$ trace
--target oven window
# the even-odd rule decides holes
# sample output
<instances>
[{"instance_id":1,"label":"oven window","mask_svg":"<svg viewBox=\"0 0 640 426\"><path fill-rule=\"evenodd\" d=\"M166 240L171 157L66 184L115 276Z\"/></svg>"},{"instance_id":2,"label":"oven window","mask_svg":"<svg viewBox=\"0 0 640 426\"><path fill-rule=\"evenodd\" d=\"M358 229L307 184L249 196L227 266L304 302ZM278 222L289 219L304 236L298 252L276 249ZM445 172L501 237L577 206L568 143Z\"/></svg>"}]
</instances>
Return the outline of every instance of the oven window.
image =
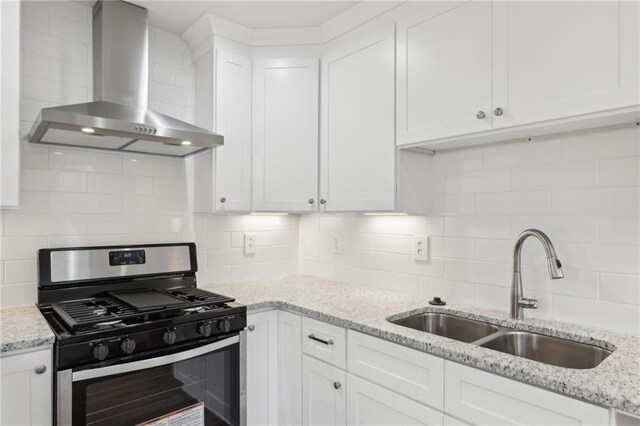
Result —
<instances>
[{"instance_id":1,"label":"oven window","mask_svg":"<svg viewBox=\"0 0 640 426\"><path fill-rule=\"evenodd\" d=\"M160 417L200 402L204 403L204 424L208 426L213 425L239 425L240 402L239 395L239 344L233 344L217 351L179 362L132 372L81 381L73 383L72 408L73 425L134 425Z\"/></svg>"}]
</instances>

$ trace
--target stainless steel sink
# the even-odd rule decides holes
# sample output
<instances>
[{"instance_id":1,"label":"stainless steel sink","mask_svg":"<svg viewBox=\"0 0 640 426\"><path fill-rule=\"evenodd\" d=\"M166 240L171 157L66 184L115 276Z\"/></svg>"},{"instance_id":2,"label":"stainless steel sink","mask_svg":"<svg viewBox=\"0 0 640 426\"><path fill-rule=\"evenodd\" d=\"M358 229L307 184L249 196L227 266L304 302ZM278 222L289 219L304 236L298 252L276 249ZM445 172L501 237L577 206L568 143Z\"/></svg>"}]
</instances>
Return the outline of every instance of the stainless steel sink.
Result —
<instances>
[{"instance_id":1,"label":"stainless steel sink","mask_svg":"<svg viewBox=\"0 0 640 426\"><path fill-rule=\"evenodd\" d=\"M389 321L395 324L457 340L468 343L478 340L500 330L500 328L494 325L482 322L439 313L422 313L399 319Z\"/></svg>"},{"instance_id":2,"label":"stainless steel sink","mask_svg":"<svg viewBox=\"0 0 640 426\"><path fill-rule=\"evenodd\" d=\"M610 355L611 351L590 345L561 339L527 332L509 331L486 340L479 346L556 366L577 369L586 369L593 368L600 364L606 357Z\"/></svg>"}]
</instances>

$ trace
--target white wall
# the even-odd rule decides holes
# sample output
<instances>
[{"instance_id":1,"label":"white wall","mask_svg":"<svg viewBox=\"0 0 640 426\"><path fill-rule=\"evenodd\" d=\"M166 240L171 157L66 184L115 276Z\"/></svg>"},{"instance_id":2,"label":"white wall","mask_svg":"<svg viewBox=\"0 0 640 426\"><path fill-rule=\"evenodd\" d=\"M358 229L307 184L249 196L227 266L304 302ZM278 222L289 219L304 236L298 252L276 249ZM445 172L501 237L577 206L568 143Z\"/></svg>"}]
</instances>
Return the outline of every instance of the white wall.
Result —
<instances>
[{"instance_id":1,"label":"white wall","mask_svg":"<svg viewBox=\"0 0 640 426\"><path fill-rule=\"evenodd\" d=\"M0 306L36 302L37 249L48 247L187 241L196 241L199 248L199 279L213 281L254 278L297 272L297 218L285 216L239 216L190 215L184 161L143 155L111 153L92 150L34 146L24 139L41 107L92 101L91 8L79 2L23 2L21 88L21 207L17 210L0 212ZM193 74L190 50L178 36L151 27L150 34L150 107L158 111L192 122ZM244 230L257 233L258 254L246 257L239 248L239 236Z\"/></svg>"},{"instance_id":2,"label":"white wall","mask_svg":"<svg viewBox=\"0 0 640 426\"><path fill-rule=\"evenodd\" d=\"M436 154L434 158L435 213L430 217L400 216L309 216L300 218L300 242L301 272L308 274L427 296L439 295L453 301L507 310L511 275L512 246L515 236L525 228L536 227L548 233L564 266L565 280L548 279L543 249L535 240L526 242L523 252L525 296L539 298L539 310L526 310L526 315L548 318L640 334L640 126L628 126L546 138L526 143L515 143ZM413 262L411 236L415 234L430 234L431 260L425 264ZM331 254L332 232L344 233L344 255Z\"/></svg>"}]
</instances>

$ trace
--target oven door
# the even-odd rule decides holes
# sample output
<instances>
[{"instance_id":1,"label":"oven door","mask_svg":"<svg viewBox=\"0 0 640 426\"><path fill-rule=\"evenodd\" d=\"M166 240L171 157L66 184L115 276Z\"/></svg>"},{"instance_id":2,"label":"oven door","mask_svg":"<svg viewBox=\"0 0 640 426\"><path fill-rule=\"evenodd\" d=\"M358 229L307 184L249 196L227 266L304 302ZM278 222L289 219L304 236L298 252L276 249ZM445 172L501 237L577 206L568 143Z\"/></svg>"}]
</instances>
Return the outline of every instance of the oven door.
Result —
<instances>
[{"instance_id":1,"label":"oven door","mask_svg":"<svg viewBox=\"0 0 640 426\"><path fill-rule=\"evenodd\" d=\"M98 368L75 371L71 369L57 372L57 425L136 425L182 412L184 416L190 413L196 421L188 424L221 425L246 425L246 380L245 331L237 335L191 349L166 355Z\"/></svg>"}]
</instances>

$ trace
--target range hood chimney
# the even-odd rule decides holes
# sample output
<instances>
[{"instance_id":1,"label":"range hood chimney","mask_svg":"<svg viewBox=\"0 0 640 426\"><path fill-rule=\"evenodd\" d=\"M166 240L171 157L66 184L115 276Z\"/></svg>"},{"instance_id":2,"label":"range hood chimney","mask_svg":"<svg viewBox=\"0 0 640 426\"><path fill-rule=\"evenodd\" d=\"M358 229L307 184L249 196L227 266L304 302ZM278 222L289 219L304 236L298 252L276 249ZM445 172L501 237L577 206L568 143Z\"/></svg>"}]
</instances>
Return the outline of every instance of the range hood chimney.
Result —
<instances>
[{"instance_id":1,"label":"range hood chimney","mask_svg":"<svg viewBox=\"0 0 640 426\"><path fill-rule=\"evenodd\" d=\"M135 152L182 157L223 144L223 136L148 109L148 13L146 9L121 1L97 1L93 10L94 102L47 108L42 109L31 130L29 142L56 145L75 146L120 151Z\"/></svg>"}]
</instances>

